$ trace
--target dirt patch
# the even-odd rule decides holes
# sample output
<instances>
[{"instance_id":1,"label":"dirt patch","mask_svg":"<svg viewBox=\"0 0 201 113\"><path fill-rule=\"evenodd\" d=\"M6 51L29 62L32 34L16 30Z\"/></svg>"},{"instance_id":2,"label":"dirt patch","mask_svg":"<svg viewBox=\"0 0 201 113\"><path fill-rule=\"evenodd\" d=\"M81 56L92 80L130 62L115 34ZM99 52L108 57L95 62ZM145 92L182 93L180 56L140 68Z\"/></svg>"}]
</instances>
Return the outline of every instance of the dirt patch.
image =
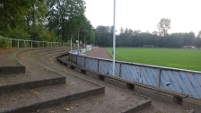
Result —
<instances>
[{"instance_id":1,"label":"dirt patch","mask_svg":"<svg viewBox=\"0 0 201 113\"><path fill-rule=\"evenodd\" d=\"M0 66L12 66L21 65L15 60L14 56L17 51L21 49L14 48L12 49L0 49L0 60L1 58L0 62Z\"/></svg>"}]
</instances>

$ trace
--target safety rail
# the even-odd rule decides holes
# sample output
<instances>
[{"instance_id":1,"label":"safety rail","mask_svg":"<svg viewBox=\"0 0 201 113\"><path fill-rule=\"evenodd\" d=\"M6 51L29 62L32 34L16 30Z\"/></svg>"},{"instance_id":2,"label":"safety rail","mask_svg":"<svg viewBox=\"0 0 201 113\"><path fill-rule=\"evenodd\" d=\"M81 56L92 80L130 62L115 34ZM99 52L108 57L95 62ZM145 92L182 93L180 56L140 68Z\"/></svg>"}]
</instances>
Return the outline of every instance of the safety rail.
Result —
<instances>
[{"instance_id":1,"label":"safety rail","mask_svg":"<svg viewBox=\"0 0 201 113\"><path fill-rule=\"evenodd\" d=\"M143 84L142 83L132 82L128 80L122 79L120 77L116 77L108 75L104 75L100 73L93 71L88 70L71 62L72 61L62 59L62 57L67 56L69 56L69 53L64 53L66 54L63 54L57 57L57 61L66 66L68 66L72 69L75 70L75 68L79 68L81 71L81 73L86 74L87 72L87 71L97 74L99 77L99 79L104 81L105 79L105 77L115 80L117 80L127 84L127 87L132 90L134 90L135 86L138 86L153 90L167 94L172 95L173 95L173 102L178 104L182 104L183 97L184 98L185 98L189 96L188 94L180 93L173 91L164 90L164 89L156 87Z\"/></svg>"},{"instance_id":2,"label":"safety rail","mask_svg":"<svg viewBox=\"0 0 201 113\"><path fill-rule=\"evenodd\" d=\"M70 43L60 42L56 42L42 41L31 40L17 39L11 38L7 38L0 36L0 42L1 40L5 41L9 41L9 44L11 48L16 47L18 48L23 47L25 48L30 47L30 48L34 47L34 44L37 44L36 48L37 47L62 47L66 46L70 47ZM16 46L12 43L17 42Z\"/></svg>"},{"instance_id":3,"label":"safety rail","mask_svg":"<svg viewBox=\"0 0 201 113\"><path fill-rule=\"evenodd\" d=\"M183 94L187 94L192 98L197 99L201 99L201 72L197 71L193 71L180 69L164 67L158 66L146 65L131 63L126 62L116 61L115 68L115 76L112 75L112 60L97 58L80 55L78 55L70 53L70 61L83 69L98 73L102 74L100 75L105 75L122 79L128 81L132 83L139 83L148 86L152 86L152 87L161 89L166 90L172 92L177 92Z\"/></svg>"}]
</instances>

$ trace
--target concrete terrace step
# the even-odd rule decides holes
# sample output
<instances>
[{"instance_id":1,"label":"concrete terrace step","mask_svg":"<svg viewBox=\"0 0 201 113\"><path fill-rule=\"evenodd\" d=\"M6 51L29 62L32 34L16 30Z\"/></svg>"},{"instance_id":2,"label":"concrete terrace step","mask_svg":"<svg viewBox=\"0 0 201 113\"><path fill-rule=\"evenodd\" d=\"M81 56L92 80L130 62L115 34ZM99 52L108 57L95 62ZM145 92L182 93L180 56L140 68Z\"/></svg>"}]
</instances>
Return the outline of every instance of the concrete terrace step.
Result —
<instances>
[{"instance_id":1,"label":"concrete terrace step","mask_svg":"<svg viewBox=\"0 0 201 113\"><path fill-rule=\"evenodd\" d=\"M0 93L12 92L15 91L20 90L31 89L40 87L52 85L65 84L66 82L66 77L62 77L63 76L59 77L46 79L44 79L33 81L26 81L19 83L5 85L1 85L0 88Z\"/></svg>"},{"instance_id":2,"label":"concrete terrace step","mask_svg":"<svg viewBox=\"0 0 201 113\"><path fill-rule=\"evenodd\" d=\"M64 77L60 75L49 71L41 68L41 70L43 70L41 74L36 72L29 72L29 71L24 74L23 73L19 74L11 74L1 75L0 78L0 87L5 86L7 86L15 84L21 84L25 82L26 82L26 83L35 81L48 80L58 78Z\"/></svg>"},{"instance_id":3,"label":"concrete terrace step","mask_svg":"<svg viewBox=\"0 0 201 113\"><path fill-rule=\"evenodd\" d=\"M14 74L25 73L25 66L21 65L16 65L18 66L0 66L0 76L4 74Z\"/></svg>"},{"instance_id":4,"label":"concrete terrace step","mask_svg":"<svg viewBox=\"0 0 201 113\"><path fill-rule=\"evenodd\" d=\"M61 103L61 105L42 109L34 110L36 111L32 113L47 113L51 112L56 113L64 113L68 112L73 113L132 113L138 111L147 107L151 105L151 100L144 97L140 95L135 94L131 92L124 91L110 87L105 87L105 95L99 95L91 97L79 99L79 100L65 102Z\"/></svg>"},{"instance_id":5,"label":"concrete terrace step","mask_svg":"<svg viewBox=\"0 0 201 113\"><path fill-rule=\"evenodd\" d=\"M26 113L35 110L59 104L63 102L80 98L82 98L99 94L104 94L105 91L103 87L95 83L90 82L79 78L68 78L50 70L36 62L39 58L35 59L33 59L32 55L42 51L39 49L34 49L33 53L32 50L26 49L28 50L23 50L18 53L17 57L20 62L21 63L26 66L27 66L26 71L26 73L14 74L1 74L0 79L0 113ZM64 51L57 49L53 49L51 48L52 49L47 49L41 50L53 54L56 52L53 50L57 50L57 52L56 53ZM62 85L54 85L56 84L64 84ZM35 89L30 89L30 88L34 88ZM11 92L11 91L15 91L16 92ZM6 71L9 71L10 67L9 69ZM50 85L52 86L47 86ZM44 86L46 87L41 87Z\"/></svg>"},{"instance_id":6,"label":"concrete terrace step","mask_svg":"<svg viewBox=\"0 0 201 113\"><path fill-rule=\"evenodd\" d=\"M23 90L10 93L2 94L0 96L0 113L27 113L31 111L59 104L63 102L85 97L92 96L99 94L104 94L104 87L99 87L87 84L87 83L83 85L83 84L78 87L76 85L74 88L74 86L67 83L68 84L60 85L47 86L45 87L37 88L29 90Z\"/></svg>"}]
</instances>

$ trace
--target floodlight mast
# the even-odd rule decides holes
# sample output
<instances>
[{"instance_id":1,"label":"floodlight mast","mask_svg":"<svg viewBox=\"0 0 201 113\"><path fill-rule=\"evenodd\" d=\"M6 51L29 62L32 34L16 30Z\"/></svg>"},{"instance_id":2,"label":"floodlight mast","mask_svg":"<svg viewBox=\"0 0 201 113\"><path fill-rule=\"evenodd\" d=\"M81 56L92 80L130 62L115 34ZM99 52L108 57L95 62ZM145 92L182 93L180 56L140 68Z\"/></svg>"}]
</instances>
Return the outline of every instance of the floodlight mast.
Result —
<instances>
[{"instance_id":1,"label":"floodlight mast","mask_svg":"<svg viewBox=\"0 0 201 113\"><path fill-rule=\"evenodd\" d=\"M115 53L116 42L115 29L116 13L116 0L114 0L114 8L113 21L113 52L112 50L113 57L113 76L115 76L115 55L116 51Z\"/></svg>"}]
</instances>

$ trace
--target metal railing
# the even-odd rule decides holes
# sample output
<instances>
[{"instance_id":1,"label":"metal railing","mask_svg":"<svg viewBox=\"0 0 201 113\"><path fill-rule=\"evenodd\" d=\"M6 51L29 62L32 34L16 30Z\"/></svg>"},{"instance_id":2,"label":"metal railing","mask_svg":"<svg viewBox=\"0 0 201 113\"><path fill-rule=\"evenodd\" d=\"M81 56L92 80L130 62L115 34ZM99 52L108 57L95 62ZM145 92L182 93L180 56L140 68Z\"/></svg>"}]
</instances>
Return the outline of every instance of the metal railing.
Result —
<instances>
[{"instance_id":1,"label":"metal railing","mask_svg":"<svg viewBox=\"0 0 201 113\"><path fill-rule=\"evenodd\" d=\"M70 43L60 42L54 42L44 41L28 40L21 39L7 38L0 36L0 41L7 41L9 42L10 48L17 47L17 48L24 47L24 48L31 47L29 48L36 47L62 47L66 46L70 47Z\"/></svg>"},{"instance_id":2,"label":"metal railing","mask_svg":"<svg viewBox=\"0 0 201 113\"><path fill-rule=\"evenodd\" d=\"M141 83L146 85L158 87L166 90L179 92L182 93L189 94L189 97L197 99L201 99L201 72L172 68L157 66L146 65L131 63L126 62L116 61L115 70L115 77L122 78L120 79L128 80L132 82L136 82ZM71 53L70 54L70 60L77 65L87 70L93 71L105 75L112 76L112 60L108 60L99 58L88 57L86 56L78 55Z\"/></svg>"}]
</instances>

